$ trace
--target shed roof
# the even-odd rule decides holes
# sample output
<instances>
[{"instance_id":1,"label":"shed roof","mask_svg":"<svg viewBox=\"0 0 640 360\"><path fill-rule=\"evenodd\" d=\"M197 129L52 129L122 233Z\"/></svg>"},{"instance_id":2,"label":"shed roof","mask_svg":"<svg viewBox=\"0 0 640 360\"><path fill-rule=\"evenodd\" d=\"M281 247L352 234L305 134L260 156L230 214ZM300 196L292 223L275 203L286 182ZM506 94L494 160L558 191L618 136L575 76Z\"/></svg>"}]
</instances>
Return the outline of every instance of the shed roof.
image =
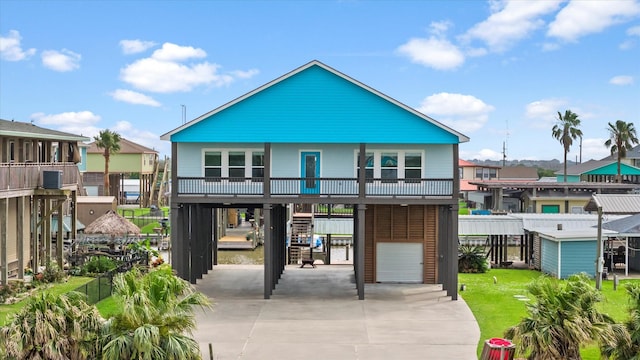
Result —
<instances>
[{"instance_id":1,"label":"shed roof","mask_svg":"<svg viewBox=\"0 0 640 360\"><path fill-rule=\"evenodd\" d=\"M524 233L521 220L507 216L501 215L460 215L458 219L458 235L523 235Z\"/></svg>"},{"instance_id":2,"label":"shed roof","mask_svg":"<svg viewBox=\"0 0 640 360\"><path fill-rule=\"evenodd\" d=\"M173 142L258 142L285 143L298 142L347 143L435 143L450 144L470 141L468 137L414 109L318 61L314 60L161 136L161 140L169 140ZM248 127L255 131L245 131ZM234 134L233 139L228 136Z\"/></svg>"},{"instance_id":3,"label":"shed roof","mask_svg":"<svg viewBox=\"0 0 640 360\"><path fill-rule=\"evenodd\" d=\"M507 167L502 167L499 172L499 180L525 180L534 181L538 180L538 176L537 169L532 167L520 166L511 166Z\"/></svg>"},{"instance_id":4,"label":"shed roof","mask_svg":"<svg viewBox=\"0 0 640 360\"><path fill-rule=\"evenodd\" d=\"M597 211L601 206L603 214L636 214L640 213L640 194L593 194L591 199L584 208L587 211Z\"/></svg>"},{"instance_id":5,"label":"shed roof","mask_svg":"<svg viewBox=\"0 0 640 360\"><path fill-rule=\"evenodd\" d=\"M74 141L81 142L90 140L90 138L80 135L76 135L60 131L43 128L31 123L12 121L0 119L0 135L5 136L13 136L23 138L46 139L56 141Z\"/></svg>"},{"instance_id":6,"label":"shed roof","mask_svg":"<svg viewBox=\"0 0 640 360\"><path fill-rule=\"evenodd\" d=\"M624 235L631 235L640 236L640 213L635 215L629 216L622 218L613 220L602 224L602 228L605 229L614 231L619 234Z\"/></svg>"}]
</instances>

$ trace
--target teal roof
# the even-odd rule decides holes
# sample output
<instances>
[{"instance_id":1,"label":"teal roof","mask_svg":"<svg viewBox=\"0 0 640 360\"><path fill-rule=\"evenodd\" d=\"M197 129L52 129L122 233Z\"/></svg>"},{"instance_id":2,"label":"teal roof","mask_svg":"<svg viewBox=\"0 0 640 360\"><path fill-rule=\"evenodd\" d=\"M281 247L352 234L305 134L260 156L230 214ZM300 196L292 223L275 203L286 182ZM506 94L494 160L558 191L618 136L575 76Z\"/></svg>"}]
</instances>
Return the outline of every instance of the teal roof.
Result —
<instances>
[{"instance_id":1,"label":"teal roof","mask_svg":"<svg viewBox=\"0 0 640 360\"><path fill-rule=\"evenodd\" d=\"M468 137L401 103L317 61L313 61L265 85L207 113L162 136L163 140L175 142L217 142L326 143L437 144L455 144L468 141Z\"/></svg>"},{"instance_id":2,"label":"teal roof","mask_svg":"<svg viewBox=\"0 0 640 360\"><path fill-rule=\"evenodd\" d=\"M587 175L617 175L617 162L613 162L601 167L596 168L583 174ZM620 163L620 169L621 175L640 175L640 169L630 165L624 163Z\"/></svg>"}]
</instances>

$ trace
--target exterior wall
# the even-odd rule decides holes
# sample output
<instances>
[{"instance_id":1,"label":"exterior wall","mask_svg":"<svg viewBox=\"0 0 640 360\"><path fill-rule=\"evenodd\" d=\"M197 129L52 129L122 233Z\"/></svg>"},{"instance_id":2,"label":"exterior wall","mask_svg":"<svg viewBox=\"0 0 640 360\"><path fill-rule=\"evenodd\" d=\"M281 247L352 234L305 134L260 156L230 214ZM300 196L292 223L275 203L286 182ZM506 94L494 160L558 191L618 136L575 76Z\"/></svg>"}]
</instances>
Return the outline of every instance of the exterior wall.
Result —
<instances>
[{"instance_id":1,"label":"exterior wall","mask_svg":"<svg viewBox=\"0 0 640 360\"><path fill-rule=\"evenodd\" d=\"M81 161L78 163L77 164L78 168L80 172L85 172L87 168L87 147L85 146L80 146Z\"/></svg>"},{"instance_id":2,"label":"exterior wall","mask_svg":"<svg viewBox=\"0 0 640 360\"><path fill-rule=\"evenodd\" d=\"M640 250L632 250L635 249L640 249L640 237L631 237L628 239L629 243L629 257L628 261L629 261L628 265L630 270L640 271Z\"/></svg>"},{"instance_id":3,"label":"exterior wall","mask_svg":"<svg viewBox=\"0 0 640 360\"><path fill-rule=\"evenodd\" d=\"M591 277L595 277L596 241L588 240L583 241L562 241L560 245L562 249L561 254L561 269L560 278L567 278L572 275L583 272L587 273Z\"/></svg>"},{"instance_id":4,"label":"exterior wall","mask_svg":"<svg viewBox=\"0 0 640 360\"><path fill-rule=\"evenodd\" d=\"M99 217L103 215L110 210L116 211L117 208L116 199L114 196L109 197L112 200L109 202L102 201L98 202L84 202L79 200L77 204L77 215L80 222L86 226L90 224L94 221Z\"/></svg>"},{"instance_id":5,"label":"exterior wall","mask_svg":"<svg viewBox=\"0 0 640 360\"><path fill-rule=\"evenodd\" d=\"M129 173L133 172L140 173L151 173L153 170L153 157L150 161L148 154L124 154L118 153L110 155L109 172L112 173L122 172ZM87 162L86 171L91 172L104 172L104 156L101 154L91 153L87 155Z\"/></svg>"},{"instance_id":6,"label":"exterior wall","mask_svg":"<svg viewBox=\"0 0 640 360\"><path fill-rule=\"evenodd\" d=\"M569 200L568 205L568 209L565 209L565 199L539 199L535 201L536 206L534 211L537 213L542 213L542 205L559 205L559 213L572 213L572 208L578 208L583 209L589 200L590 199L584 198L586 199L573 199ZM526 204L527 207L530 203L529 201ZM583 214L583 211L578 212Z\"/></svg>"},{"instance_id":7,"label":"exterior wall","mask_svg":"<svg viewBox=\"0 0 640 360\"><path fill-rule=\"evenodd\" d=\"M580 175L567 175L567 182L581 182ZM556 178L558 182L564 182L564 175L560 174L562 175L557 175Z\"/></svg>"},{"instance_id":8,"label":"exterior wall","mask_svg":"<svg viewBox=\"0 0 640 360\"><path fill-rule=\"evenodd\" d=\"M559 268L559 253L561 249L558 243L542 237L541 240L541 271L554 277L558 278L560 275L558 270Z\"/></svg>"},{"instance_id":9,"label":"exterior wall","mask_svg":"<svg viewBox=\"0 0 640 360\"><path fill-rule=\"evenodd\" d=\"M288 144L271 144L271 177L300 177L300 151L319 151L321 160L320 171L321 176L330 178L334 177L353 178L357 177L357 161L356 157L359 150L359 144L314 144L292 143ZM451 178L453 171L453 146L448 144L440 145L409 145L367 144L367 151L384 150L393 150L404 151L411 150L423 152L423 178ZM254 149L259 150L264 149L264 144L246 143L237 144L223 143L178 143L178 177L204 177L204 151L216 149Z\"/></svg>"},{"instance_id":10,"label":"exterior wall","mask_svg":"<svg viewBox=\"0 0 640 360\"><path fill-rule=\"evenodd\" d=\"M437 270L438 266L437 255L437 206L425 206L369 205L366 210L365 231L365 259L364 263L366 283L376 283L376 253L377 243L423 243L423 279L424 283L432 284L437 282Z\"/></svg>"},{"instance_id":11,"label":"exterior wall","mask_svg":"<svg viewBox=\"0 0 640 360\"><path fill-rule=\"evenodd\" d=\"M17 243L19 226L18 228L18 217L17 210L19 198L7 198L9 210L7 216L7 254L7 269L10 276L16 274L18 269L18 247ZM29 206L30 199L27 197L24 203L25 208L23 213L22 236L24 242L23 249L23 257L26 268L30 260L30 230L31 218Z\"/></svg>"}]
</instances>

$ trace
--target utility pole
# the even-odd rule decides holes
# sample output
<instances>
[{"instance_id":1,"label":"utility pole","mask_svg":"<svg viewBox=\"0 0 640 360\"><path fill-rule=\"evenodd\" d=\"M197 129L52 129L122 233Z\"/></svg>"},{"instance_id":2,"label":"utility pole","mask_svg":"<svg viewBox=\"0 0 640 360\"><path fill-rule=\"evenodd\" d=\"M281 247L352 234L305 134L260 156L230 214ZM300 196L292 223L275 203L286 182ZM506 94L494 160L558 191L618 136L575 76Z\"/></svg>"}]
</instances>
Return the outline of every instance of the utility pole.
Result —
<instances>
[{"instance_id":1,"label":"utility pole","mask_svg":"<svg viewBox=\"0 0 640 360\"><path fill-rule=\"evenodd\" d=\"M506 165L506 160L507 156L506 151L506 144L507 143L503 142L503 149L502 153L503 157L503 162L502 166L505 167Z\"/></svg>"}]
</instances>

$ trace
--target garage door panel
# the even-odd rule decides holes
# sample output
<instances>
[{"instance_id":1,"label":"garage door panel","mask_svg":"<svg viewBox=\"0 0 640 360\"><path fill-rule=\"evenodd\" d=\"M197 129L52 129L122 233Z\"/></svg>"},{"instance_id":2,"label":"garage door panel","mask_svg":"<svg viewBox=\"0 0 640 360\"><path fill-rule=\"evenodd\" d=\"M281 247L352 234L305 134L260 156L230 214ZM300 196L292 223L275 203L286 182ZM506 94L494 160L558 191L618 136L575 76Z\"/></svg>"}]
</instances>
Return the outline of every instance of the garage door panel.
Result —
<instances>
[{"instance_id":1,"label":"garage door panel","mask_svg":"<svg viewBox=\"0 0 640 360\"><path fill-rule=\"evenodd\" d=\"M376 248L376 282L423 283L423 243L390 243L378 242Z\"/></svg>"}]
</instances>

